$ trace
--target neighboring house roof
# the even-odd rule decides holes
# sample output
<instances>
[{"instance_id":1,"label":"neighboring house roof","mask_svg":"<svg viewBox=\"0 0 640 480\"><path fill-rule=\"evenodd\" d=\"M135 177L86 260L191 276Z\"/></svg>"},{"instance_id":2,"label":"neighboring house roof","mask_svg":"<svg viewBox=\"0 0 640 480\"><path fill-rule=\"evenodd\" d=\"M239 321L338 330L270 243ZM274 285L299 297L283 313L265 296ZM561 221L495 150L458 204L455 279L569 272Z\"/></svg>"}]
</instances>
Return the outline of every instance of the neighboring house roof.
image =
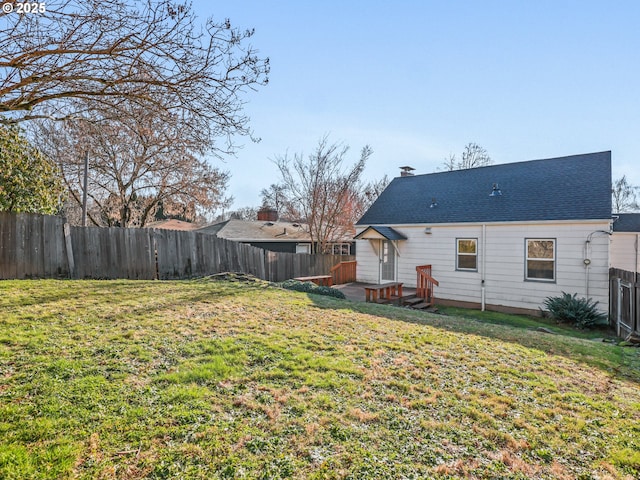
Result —
<instances>
[{"instance_id":1,"label":"neighboring house roof","mask_svg":"<svg viewBox=\"0 0 640 480\"><path fill-rule=\"evenodd\" d=\"M276 221L278 222L262 221L249 221L232 219L226 221L204 227L199 230L201 232L215 235L220 238L231 240L249 242L247 241L282 242L310 242L310 236L306 229L305 225L295 223Z\"/></svg>"},{"instance_id":2,"label":"neighboring house roof","mask_svg":"<svg viewBox=\"0 0 640 480\"><path fill-rule=\"evenodd\" d=\"M595 153L548 159L496 165L470 169L394 178L356 225L478 222L611 219L611 151ZM495 183L502 195L489 196Z\"/></svg>"},{"instance_id":3,"label":"neighboring house roof","mask_svg":"<svg viewBox=\"0 0 640 480\"><path fill-rule=\"evenodd\" d=\"M619 213L614 215L613 232L640 232L640 213Z\"/></svg>"},{"instance_id":4,"label":"neighboring house roof","mask_svg":"<svg viewBox=\"0 0 640 480\"><path fill-rule=\"evenodd\" d=\"M201 225L192 223L174 219L169 219L151 223L146 225L147 228L152 228L172 230L189 231L197 230L203 226Z\"/></svg>"},{"instance_id":5,"label":"neighboring house roof","mask_svg":"<svg viewBox=\"0 0 640 480\"><path fill-rule=\"evenodd\" d=\"M390 227L376 226L370 226L363 231L359 234L355 236L355 239L381 239L383 238L387 240L405 240L408 238L401 233Z\"/></svg>"}]
</instances>

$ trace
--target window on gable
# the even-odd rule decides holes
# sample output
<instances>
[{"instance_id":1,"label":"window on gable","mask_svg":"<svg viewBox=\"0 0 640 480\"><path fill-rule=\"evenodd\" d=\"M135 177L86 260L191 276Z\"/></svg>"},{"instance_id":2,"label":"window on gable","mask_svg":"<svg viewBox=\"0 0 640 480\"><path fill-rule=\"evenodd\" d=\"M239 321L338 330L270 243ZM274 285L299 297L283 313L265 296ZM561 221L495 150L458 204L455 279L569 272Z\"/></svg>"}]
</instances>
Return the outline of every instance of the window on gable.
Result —
<instances>
[{"instance_id":1,"label":"window on gable","mask_svg":"<svg viewBox=\"0 0 640 480\"><path fill-rule=\"evenodd\" d=\"M456 270L464 270L477 271L477 239L457 239L456 266Z\"/></svg>"},{"instance_id":2,"label":"window on gable","mask_svg":"<svg viewBox=\"0 0 640 480\"><path fill-rule=\"evenodd\" d=\"M528 280L551 281L555 281L555 239L526 239L526 271L525 278Z\"/></svg>"}]
</instances>

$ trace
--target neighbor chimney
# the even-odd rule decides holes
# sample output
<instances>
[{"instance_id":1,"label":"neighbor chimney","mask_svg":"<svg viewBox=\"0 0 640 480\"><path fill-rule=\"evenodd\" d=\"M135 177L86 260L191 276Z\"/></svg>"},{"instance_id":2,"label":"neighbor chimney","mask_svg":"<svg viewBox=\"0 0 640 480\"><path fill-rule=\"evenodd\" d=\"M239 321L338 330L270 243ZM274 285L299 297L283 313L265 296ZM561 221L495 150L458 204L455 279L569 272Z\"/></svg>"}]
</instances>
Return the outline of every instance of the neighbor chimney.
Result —
<instances>
[{"instance_id":1,"label":"neighbor chimney","mask_svg":"<svg viewBox=\"0 0 640 480\"><path fill-rule=\"evenodd\" d=\"M274 222L278 220L278 214L277 210L271 207L263 207L258 211L257 215L258 221L269 221Z\"/></svg>"},{"instance_id":2,"label":"neighbor chimney","mask_svg":"<svg viewBox=\"0 0 640 480\"><path fill-rule=\"evenodd\" d=\"M409 166L402 166L404 167L400 167L401 171L400 177L412 176L415 175L411 172L415 170L413 167Z\"/></svg>"}]
</instances>

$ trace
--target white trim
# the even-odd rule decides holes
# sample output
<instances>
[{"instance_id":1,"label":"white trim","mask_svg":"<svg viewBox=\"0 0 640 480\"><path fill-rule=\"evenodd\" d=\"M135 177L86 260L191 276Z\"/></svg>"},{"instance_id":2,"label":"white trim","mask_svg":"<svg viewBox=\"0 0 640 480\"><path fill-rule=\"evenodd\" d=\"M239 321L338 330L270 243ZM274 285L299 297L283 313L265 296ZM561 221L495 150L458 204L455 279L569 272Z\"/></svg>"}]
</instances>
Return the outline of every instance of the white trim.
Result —
<instances>
[{"instance_id":1,"label":"white trim","mask_svg":"<svg viewBox=\"0 0 640 480\"><path fill-rule=\"evenodd\" d=\"M525 281L548 282L556 282L557 278L557 238L543 237L545 238L531 237L525 237L525 253L524 257L525 265ZM553 263L553 276L551 279L547 278L533 277L529 277L529 261ZM552 242L552 247L553 256L552 258L538 257L529 257L529 242Z\"/></svg>"},{"instance_id":2,"label":"white trim","mask_svg":"<svg viewBox=\"0 0 640 480\"><path fill-rule=\"evenodd\" d=\"M386 281L390 281L394 282L397 281L398 275L398 257L399 257L397 248L393 240L383 239L378 240L380 248L379 263L379 274L378 272L379 283ZM389 249L388 254L393 260L393 279L383 279L383 265L384 245L386 241L392 246Z\"/></svg>"},{"instance_id":3,"label":"white trim","mask_svg":"<svg viewBox=\"0 0 640 480\"><path fill-rule=\"evenodd\" d=\"M367 240L377 240L384 239L386 240L387 238L378 232L373 229L372 228L370 233L369 231L366 236L363 236L358 239ZM365 228L361 233L365 232L368 228Z\"/></svg>"},{"instance_id":4,"label":"white trim","mask_svg":"<svg viewBox=\"0 0 640 480\"><path fill-rule=\"evenodd\" d=\"M455 244L456 250L455 267L457 271L479 272L479 265L478 238L476 237L456 237L455 241L456 245ZM475 268L470 268L460 267L460 255L470 257L474 256L476 260L475 264L476 264ZM460 241L473 241L474 243L475 251L472 253L468 253L460 252Z\"/></svg>"},{"instance_id":5,"label":"white trim","mask_svg":"<svg viewBox=\"0 0 640 480\"><path fill-rule=\"evenodd\" d=\"M530 221L524 220L492 222L450 222L436 223L427 221L418 223L406 224L393 224L391 223L362 226L356 225L356 229L362 231L371 226L380 226L396 228L419 228L423 229L427 226L432 227L450 227L473 226L477 226L481 227L483 225L492 226L515 225L539 225L562 224L600 224L605 221L612 222L612 219L601 219L573 220L570 219L566 220L546 220ZM624 233L622 232L613 232L616 233Z\"/></svg>"}]
</instances>

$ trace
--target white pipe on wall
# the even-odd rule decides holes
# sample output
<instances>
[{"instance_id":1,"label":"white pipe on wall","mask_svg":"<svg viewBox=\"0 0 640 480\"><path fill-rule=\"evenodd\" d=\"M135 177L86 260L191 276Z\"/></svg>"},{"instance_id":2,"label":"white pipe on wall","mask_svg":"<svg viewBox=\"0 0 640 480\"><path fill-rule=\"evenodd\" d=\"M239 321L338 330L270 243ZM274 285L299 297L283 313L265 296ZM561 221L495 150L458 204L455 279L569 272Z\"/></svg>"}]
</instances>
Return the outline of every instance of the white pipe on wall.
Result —
<instances>
[{"instance_id":1,"label":"white pipe on wall","mask_svg":"<svg viewBox=\"0 0 640 480\"><path fill-rule=\"evenodd\" d=\"M482 254L482 258L481 289L481 311L485 311L486 301L486 290L485 286L486 266L486 224L482 224L482 249L481 247Z\"/></svg>"}]
</instances>

